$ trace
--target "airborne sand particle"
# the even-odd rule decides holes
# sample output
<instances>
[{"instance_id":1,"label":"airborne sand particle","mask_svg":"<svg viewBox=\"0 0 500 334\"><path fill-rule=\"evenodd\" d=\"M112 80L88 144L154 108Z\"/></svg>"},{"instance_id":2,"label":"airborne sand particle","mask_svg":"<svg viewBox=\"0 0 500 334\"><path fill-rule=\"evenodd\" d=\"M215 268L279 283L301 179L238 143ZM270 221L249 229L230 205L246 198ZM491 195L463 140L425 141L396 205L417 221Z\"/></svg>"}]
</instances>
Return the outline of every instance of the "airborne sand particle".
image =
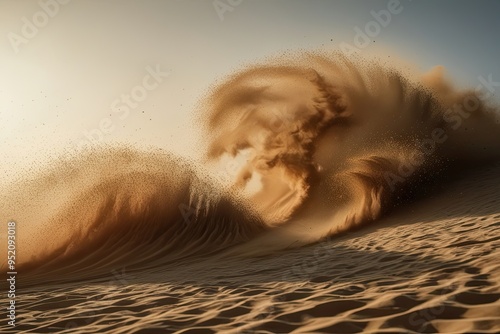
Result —
<instances>
[{"instance_id":1,"label":"airborne sand particle","mask_svg":"<svg viewBox=\"0 0 500 334\"><path fill-rule=\"evenodd\" d=\"M445 171L498 158L500 128L494 121L497 111L482 100L458 130L449 131L454 125L442 118L457 103L466 100L474 91L456 91L437 70L421 78L382 66L373 60L349 59L340 54L326 55L310 53L261 65L256 65L236 74L214 90L209 98L202 102L201 124L207 131L207 159L211 161L224 157L245 157L234 171L232 185L222 188L213 179L214 172L195 163L161 153L142 153L129 149L110 149L75 158L71 164L56 165L32 181L16 185L18 197L6 200L4 210L24 223L21 266L32 271L33 282L39 276L80 279L99 275L110 268L132 268L151 267L196 254L207 255L229 249L229 254L264 254L288 247L298 247L375 220L396 206L404 205L402 198L417 194L440 171ZM391 189L385 177L389 173L397 173L400 165L419 152L418 142L432 135L436 128L443 129L448 137L419 163L413 172ZM185 224L180 205L190 208L190 224ZM244 193L249 182L253 182L253 192Z\"/></svg>"}]
</instances>

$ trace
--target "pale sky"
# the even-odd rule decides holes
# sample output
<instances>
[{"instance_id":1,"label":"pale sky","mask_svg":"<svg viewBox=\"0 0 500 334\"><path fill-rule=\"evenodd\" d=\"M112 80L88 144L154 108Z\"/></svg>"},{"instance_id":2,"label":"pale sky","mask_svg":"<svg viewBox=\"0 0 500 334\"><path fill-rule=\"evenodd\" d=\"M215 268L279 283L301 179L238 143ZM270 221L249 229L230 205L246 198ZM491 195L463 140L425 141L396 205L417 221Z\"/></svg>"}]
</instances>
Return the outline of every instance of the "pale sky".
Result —
<instances>
[{"instance_id":1,"label":"pale sky","mask_svg":"<svg viewBox=\"0 0 500 334\"><path fill-rule=\"evenodd\" d=\"M370 11L386 10L393 0L352 1L302 0L218 0L219 13L212 0L41 0L0 0L0 156L2 160L0 183L12 180L19 170L39 165L77 147L80 142L87 142L85 133L102 127L108 131L97 143L125 143L140 147L159 147L183 156L195 156L200 137L192 118L193 110L211 84L247 64L290 50L337 49L342 42L353 45L357 27L363 30L374 18ZM500 1L422 1L400 0L399 10L362 51L367 52L376 47L390 50L398 56L409 59L425 71L436 65L444 65L461 85L477 85L477 77L492 74L494 80L500 81L500 47L498 42ZM127 115L124 110L123 94L130 95L134 90L140 101L132 100ZM154 69L167 74L144 79Z\"/></svg>"}]
</instances>

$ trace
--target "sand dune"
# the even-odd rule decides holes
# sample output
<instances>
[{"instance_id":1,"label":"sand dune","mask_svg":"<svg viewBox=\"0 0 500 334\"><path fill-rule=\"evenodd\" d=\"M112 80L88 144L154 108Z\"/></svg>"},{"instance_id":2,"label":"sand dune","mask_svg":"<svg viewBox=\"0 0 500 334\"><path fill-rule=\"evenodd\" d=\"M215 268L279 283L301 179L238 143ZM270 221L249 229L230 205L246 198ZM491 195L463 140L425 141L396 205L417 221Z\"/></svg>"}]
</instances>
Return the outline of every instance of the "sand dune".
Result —
<instances>
[{"instance_id":1,"label":"sand dune","mask_svg":"<svg viewBox=\"0 0 500 334\"><path fill-rule=\"evenodd\" d=\"M26 333L421 333L496 333L500 328L500 182L498 109L471 90L456 90L439 69L419 77L361 59L307 53L294 59L249 67L215 88L204 104L200 125L208 129L204 161L191 162L160 151L139 152L133 148L102 148L55 163L45 171L12 185L17 191L0 200L0 215L13 215L19 222L17 297L17 330ZM233 172L225 186L213 179L217 162ZM243 163L235 168L229 163L236 161ZM5 322L0 330L11 330Z\"/></svg>"},{"instance_id":2,"label":"sand dune","mask_svg":"<svg viewBox=\"0 0 500 334\"><path fill-rule=\"evenodd\" d=\"M497 333L500 326L500 164L463 174L446 188L435 189L435 194L419 201L369 227L308 247L285 251L267 257L218 260L212 257L197 257L181 264L155 268L150 271L130 271L126 268L115 268L106 279L71 284L39 286L35 289L22 289L19 298L19 325L16 330L25 333L212 333L473 333ZM9 332L8 327L2 322L1 332Z\"/></svg>"}]
</instances>

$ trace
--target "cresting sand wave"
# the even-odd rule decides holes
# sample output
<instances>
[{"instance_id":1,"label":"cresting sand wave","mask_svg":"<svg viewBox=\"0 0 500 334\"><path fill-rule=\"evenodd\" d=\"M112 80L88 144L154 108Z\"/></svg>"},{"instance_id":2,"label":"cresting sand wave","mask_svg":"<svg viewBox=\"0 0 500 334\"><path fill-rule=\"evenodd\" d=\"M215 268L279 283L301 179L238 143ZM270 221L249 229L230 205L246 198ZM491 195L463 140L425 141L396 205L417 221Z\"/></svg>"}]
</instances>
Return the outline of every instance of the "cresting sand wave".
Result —
<instances>
[{"instance_id":1,"label":"cresting sand wave","mask_svg":"<svg viewBox=\"0 0 500 334\"><path fill-rule=\"evenodd\" d=\"M15 196L1 199L3 219L19 220L19 270L27 274L24 284L29 285L38 282L76 281L108 275L110 267L126 266L132 270L154 269L196 254L223 256L261 255L316 242L326 237L367 224L425 192L429 182L438 180L437 175L496 160L500 152L500 131L498 111L479 98L476 91L457 91L443 77L439 68L423 76L410 75L371 60L351 59L339 54L325 55L311 53L247 68L214 89L202 104L200 120L208 135L207 161L244 158L236 176L229 185L222 186L212 179L210 170L161 152L137 152L131 149L111 149L84 154L53 166L48 171L15 185Z\"/></svg>"},{"instance_id":2,"label":"cresting sand wave","mask_svg":"<svg viewBox=\"0 0 500 334\"><path fill-rule=\"evenodd\" d=\"M499 333L500 324L500 164L459 174L450 183L439 184L433 196L407 205L369 226L310 246L286 250L264 257L231 257L221 261L212 255L191 262L186 259L146 270L133 271L126 267L110 268L111 277L57 284L41 284L20 290L18 324L14 331L4 322L0 323L0 331L7 333L59 333L70 334L103 333L123 334L192 333L257 334L282 333L455 333Z\"/></svg>"}]
</instances>

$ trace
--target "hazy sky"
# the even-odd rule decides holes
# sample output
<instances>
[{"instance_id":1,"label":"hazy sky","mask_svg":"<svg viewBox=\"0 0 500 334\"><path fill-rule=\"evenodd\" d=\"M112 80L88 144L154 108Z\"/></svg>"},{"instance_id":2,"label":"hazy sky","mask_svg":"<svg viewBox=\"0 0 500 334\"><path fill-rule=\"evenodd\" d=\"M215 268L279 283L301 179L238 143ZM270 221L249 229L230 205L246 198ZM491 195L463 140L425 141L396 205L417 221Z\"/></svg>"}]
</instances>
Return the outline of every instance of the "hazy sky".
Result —
<instances>
[{"instance_id":1,"label":"hazy sky","mask_svg":"<svg viewBox=\"0 0 500 334\"><path fill-rule=\"evenodd\" d=\"M378 23L379 31L375 31L367 46L360 48L362 53L373 48L386 48L428 70L435 65L444 65L461 84L477 85L477 77L492 74L493 80L500 81L500 46L498 42L500 6L499 1L434 1L400 0L399 6L392 0L352 1L302 0L99 0L0 0L0 153L2 160L0 183L13 177L16 171L58 156L65 151L71 151L81 143L88 143L85 134L94 136L96 144L119 142L142 146L160 147L182 155L193 156L199 139L192 121L192 112L209 85L248 63L289 50L306 49L337 49L342 42L355 46L356 27L364 32L370 21L376 22L370 11L380 12L394 5L397 10L385 27ZM99 140L97 130L104 134Z\"/></svg>"}]
</instances>

